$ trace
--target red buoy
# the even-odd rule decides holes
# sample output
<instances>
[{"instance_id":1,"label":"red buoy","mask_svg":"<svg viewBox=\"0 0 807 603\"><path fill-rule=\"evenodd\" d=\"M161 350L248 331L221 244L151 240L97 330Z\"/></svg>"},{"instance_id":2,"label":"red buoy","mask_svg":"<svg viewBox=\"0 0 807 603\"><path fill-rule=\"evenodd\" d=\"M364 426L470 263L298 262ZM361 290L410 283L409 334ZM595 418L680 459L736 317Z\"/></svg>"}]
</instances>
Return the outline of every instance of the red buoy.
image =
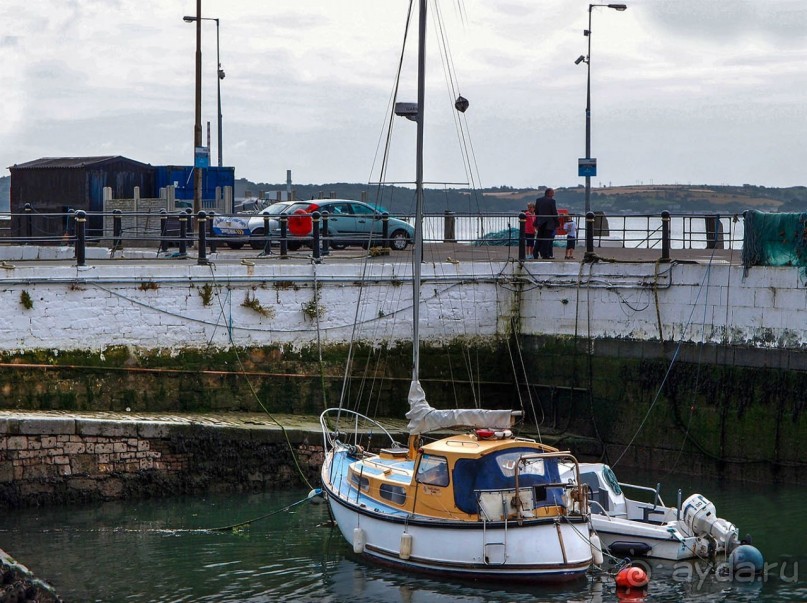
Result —
<instances>
[{"instance_id":1,"label":"red buoy","mask_svg":"<svg viewBox=\"0 0 807 603\"><path fill-rule=\"evenodd\" d=\"M648 577L646 572L641 567L631 566L623 568L616 574L615 581L618 588L628 589L629 588L645 588L648 584Z\"/></svg>"}]
</instances>

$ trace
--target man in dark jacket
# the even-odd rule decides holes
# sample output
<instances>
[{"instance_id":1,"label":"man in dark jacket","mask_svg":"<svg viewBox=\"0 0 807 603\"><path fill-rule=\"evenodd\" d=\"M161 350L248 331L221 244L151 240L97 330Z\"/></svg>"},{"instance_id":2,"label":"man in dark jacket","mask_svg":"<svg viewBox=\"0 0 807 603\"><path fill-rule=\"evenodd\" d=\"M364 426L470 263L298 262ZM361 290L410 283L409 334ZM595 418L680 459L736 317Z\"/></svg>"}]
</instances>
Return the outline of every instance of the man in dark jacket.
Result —
<instances>
[{"instance_id":1,"label":"man in dark jacket","mask_svg":"<svg viewBox=\"0 0 807 603\"><path fill-rule=\"evenodd\" d=\"M554 199L554 189L547 188L543 197L537 199L535 210L536 243L533 257L537 259L539 256L544 259L553 259L553 246L554 233L560 224L555 200Z\"/></svg>"}]
</instances>

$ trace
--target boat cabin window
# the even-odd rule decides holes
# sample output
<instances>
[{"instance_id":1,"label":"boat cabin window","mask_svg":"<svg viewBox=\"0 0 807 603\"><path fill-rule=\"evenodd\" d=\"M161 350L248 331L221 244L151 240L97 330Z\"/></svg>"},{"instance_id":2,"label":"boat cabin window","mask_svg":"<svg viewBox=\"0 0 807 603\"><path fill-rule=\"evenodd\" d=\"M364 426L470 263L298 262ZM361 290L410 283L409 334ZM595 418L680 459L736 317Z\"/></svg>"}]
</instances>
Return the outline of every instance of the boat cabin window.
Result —
<instances>
[{"instance_id":1,"label":"boat cabin window","mask_svg":"<svg viewBox=\"0 0 807 603\"><path fill-rule=\"evenodd\" d=\"M449 482L448 461L443 457L428 455L423 455L419 464L416 478L419 483L440 486L448 486Z\"/></svg>"},{"instance_id":2,"label":"boat cabin window","mask_svg":"<svg viewBox=\"0 0 807 603\"><path fill-rule=\"evenodd\" d=\"M357 473L351 472L350 479L353 486L360 489L365 491L369 489L369 482L368 478L361 476Z\"/></svg>"},{"instance_id":3,"label":"boat cabin window","mask_svg":"<svg viewBox=\"0 0 807 603\"><path fill-rule=\"evenodd\" d=\"M382 498L398 505L403 505L406 500L406 491L404 487L387 484L381 484L379 488L379 493Z\"/></svg>"},{"instance_id":4,"label":"boat cabin window","mask_svg":"<svg viewBox=\"0 0 807 603\"><path fill-rule=\"evenodd\" d=\"M519 451L497 455L496 460L503 475L507 477L513 477L515 474L516 466L523 454ZM525 460L518 468L519 474L521 476L529 475L534 476L545 476L545 471L544 460L539 458Z\"/></svg>"}]
</instances>

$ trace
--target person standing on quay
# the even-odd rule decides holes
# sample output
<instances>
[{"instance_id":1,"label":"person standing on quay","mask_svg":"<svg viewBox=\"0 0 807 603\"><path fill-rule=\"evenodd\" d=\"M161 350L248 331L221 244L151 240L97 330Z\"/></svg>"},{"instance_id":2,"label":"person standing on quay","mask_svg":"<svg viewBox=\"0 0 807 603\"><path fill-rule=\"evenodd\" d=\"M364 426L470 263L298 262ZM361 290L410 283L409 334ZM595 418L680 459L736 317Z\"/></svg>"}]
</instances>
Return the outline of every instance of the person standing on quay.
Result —
<instances>
[{"instance_id":1,"label":"person standing on quay","mask_svg":"<svg viewBox=\"0 0 807 603\"><path fill-rule=\"evenodd\" d=\"M539 256L544 259L553 259L553 247L554 232L559 226L558 212L554 198L554 189L547 188L543 197L537 199L535 206L536 220L535 218L536 238L536 243L533 257L537 259Z\"/></svg>"},{"instance_id":2,"label":"person standing on quay","mask_svg":"<svg viewBox=\"0 0 807 603\"><path fill-rule=\"evenodd\" d=\"M535 203L529 202L525 214L526 218L525 227L525 232L526 254L532 256L534 252L535 238Z\"/></svg>"}]
</instances>

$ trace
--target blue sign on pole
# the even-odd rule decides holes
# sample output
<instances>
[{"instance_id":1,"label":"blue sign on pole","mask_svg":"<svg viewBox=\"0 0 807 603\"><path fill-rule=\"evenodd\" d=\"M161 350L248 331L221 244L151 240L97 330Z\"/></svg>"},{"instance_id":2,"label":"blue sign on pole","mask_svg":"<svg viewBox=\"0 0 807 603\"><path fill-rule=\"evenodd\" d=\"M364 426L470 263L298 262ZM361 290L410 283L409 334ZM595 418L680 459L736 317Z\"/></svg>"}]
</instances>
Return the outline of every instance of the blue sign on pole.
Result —
<instances>
[{"instance_id":1,"label":"blue sign on pole","mask_svg":"<svg viewBox=\"0 0 807 603\"><path fill-rule=\"evenodd\" d=\"M195 149L194 168L208 168L210 164L209 157L210 159L209 147L196 147Z\"/></svg>"},{"instance_id":2,"label":"blue sign on pole","mask_svg":"<svg viewBox=\"0 0 807 603\"><path fill-rule=\"evenodd\" d=\"M597 162L596 158L578 158L578 177L595 177L597 174Z\"/></svg>"}]
</instances>

